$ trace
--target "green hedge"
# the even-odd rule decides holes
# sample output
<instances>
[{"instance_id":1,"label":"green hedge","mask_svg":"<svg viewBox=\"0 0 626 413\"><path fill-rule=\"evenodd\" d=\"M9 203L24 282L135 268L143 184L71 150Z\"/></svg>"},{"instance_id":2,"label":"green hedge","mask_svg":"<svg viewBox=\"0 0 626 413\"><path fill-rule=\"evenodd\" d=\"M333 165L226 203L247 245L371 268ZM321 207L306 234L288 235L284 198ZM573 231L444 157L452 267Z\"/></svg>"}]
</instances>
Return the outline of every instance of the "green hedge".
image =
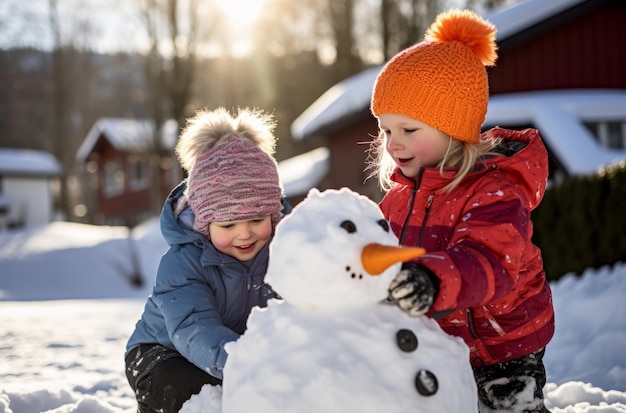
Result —
<instances>
[{"instance_id":1,"label":"green hedge","mask_svg":"<svg viewBox=\"0 0 626 413\"><path fill-rule=\"evenodd\" d=\"M532 214L534 225L533 241L541 248L548 280L556 280L570 271L580 275L587 267L596 268L626 260L626 162L621 162L604 169L595 175L584 177L567 177L561 185L550 187L546 192L544 198L539 206Z\"/></svg>"}]
</instances>

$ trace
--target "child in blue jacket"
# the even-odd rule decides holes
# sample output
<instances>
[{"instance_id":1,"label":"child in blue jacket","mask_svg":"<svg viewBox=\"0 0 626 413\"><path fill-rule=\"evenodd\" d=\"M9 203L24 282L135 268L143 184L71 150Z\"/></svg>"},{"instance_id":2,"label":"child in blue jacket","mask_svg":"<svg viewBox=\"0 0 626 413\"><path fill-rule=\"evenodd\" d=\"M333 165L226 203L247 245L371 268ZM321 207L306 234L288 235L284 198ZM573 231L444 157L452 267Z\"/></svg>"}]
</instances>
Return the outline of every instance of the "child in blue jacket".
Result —
<instances>
[{"instance_id":1,"label":"child in blue jacket","mask_svg":"<svg viewBox=\"0 0 626 413\"><path fill-rule=\"evenodd\" d=\"M146 303L143 313L128 341L125 354L126 375L138 401L138 412L178 412L182 405L205 384L220 385L226 356L224 345L243 334L252 306L267 306L267 300L277 296L264 281L268 258L268 247L276 225L282 215L291 209L282 194L276 163L272 156L275 145L273 117L243 108L235 118L222 108L212 111L201 110L190 120L181 134L176 150L181 164L189 173L188 179L179 184L167 198L160 219L162 233L170 247L161 259L152 292Z\"/></svg>"}]
</instances>

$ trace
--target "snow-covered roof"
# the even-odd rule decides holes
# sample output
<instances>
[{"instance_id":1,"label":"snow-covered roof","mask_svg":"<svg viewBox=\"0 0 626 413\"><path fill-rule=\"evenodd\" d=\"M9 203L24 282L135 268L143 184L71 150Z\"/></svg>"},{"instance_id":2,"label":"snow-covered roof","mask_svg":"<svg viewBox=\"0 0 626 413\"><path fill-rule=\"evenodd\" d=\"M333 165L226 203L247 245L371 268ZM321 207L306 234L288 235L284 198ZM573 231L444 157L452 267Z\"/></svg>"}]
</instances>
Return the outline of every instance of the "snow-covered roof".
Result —
<instances>
[{"instance_id":1,"label":"snow-covered roof","mask_svg":"<svg viewBox=\"0 0 626 413\"><path fill-rule=\"evenodd\" d=\"M154 130L154 121L149 119L109 118L100 118L92 127L77 152L76 159L80 162L85 162L101 136L104 135L108 140L117 150L125 152L144 152L149 151ZM173 149L176 143L179 131L177 122L173 120L168 120L163 125L161 132L161 141L164 146L169 149Z\"/></svg>"},{"instance_id":2,"label":"snow-covered roof","mask_svg":"<svg viewBox=\"0 0 626 413\"><path fill-rule=\"evenodd\" d=\"M326 126L334 123L339 119L361 112L370 105L372 88L376 78L382 67L382 65L367 69L336 84L319 97L316 101L294 120L291 126L292 137L296 140L300 140L317 133Z\"/></svg>"},{"instance_id":3,"label":"snow-covered roof","mask_svg":"<svg viewBox=\"0 0 626 413\"><path fill-rule=\"evenodd\" d=\"M326 127L334 124L339 120L363 111L369 107L372 94L372 89L378 74L382 68L381 65L363 71L336 84L319 97L316 101L294 120L291 126L291 135L294 140L303 140L317 134Z\"/></svg>"},{"instance_id":4,"label":"snow-covered roof","mask_svg":"<svg viewBox=\"0 0 626 413\"><path fill-rule=\"evenodd\" d=\"M484 14L485 18L493 23L498 29L496 36L496 41L500 42L511 36L521 32L545 20L586 0L529 0L522 1L511 6L500 6Z\"/></svg>"},{"instance_id":5,"label":"snow-covered roof","mask_svg":"<svg viewBox=\"0 0 626 413\"><path fill-rule=\"evenodd\" d=\"M278 170L280 178L286 197L294 197L308 193L309 189L316 187L319 182L325 177L329 170L329 157L330 153L327 147L320 147L303 154L287 159L278 163Z\"/></svg>"},{"instance_id":6,"label":"snow-covered roof","mask_svg":"<svg viewBox=\"0 0 626 413\"><path fill-rule=\"evenodd\" d=\"M57 159L52 154L41 151L5 148L0 148L0 175L21 176L57 176L61 174L62 170L61 166Z\"/></svg>"},{"instance_id":7,"label":"snow-covered roof","mask_svg":"<svg viewBox=\"0 0 626 413\"><path fill-rule=\"evenodd\" d=\"M531 125L540 131L543 139L567 172L572 175L584 175L594 172L600 167L618 161L626 160L626 150L618 150L605 147L597 140L585 126L584 122L589 121L598 122L615 121L626 122L626 90L607 90L587 89L585 90L571 90L541 91L495 95L490 98L488 110L484 126Z\"/></svg>"},{"instance_id":8,"label":"snow-covered roof","mask_svg":"<svg viewBox=\"0 0 626 413\"><path fill-rule=\"evenodd\" d=\"M557 110L567 112L582 121L626 121L626 90L622 89L566 89L564 90L555 90L537 91L503 94L494 95L489 100L489 106L484 125L493 125L497 123L516 124L529 123L536 119L542 114L552 114Z\"/></svg>"}]
</instances>

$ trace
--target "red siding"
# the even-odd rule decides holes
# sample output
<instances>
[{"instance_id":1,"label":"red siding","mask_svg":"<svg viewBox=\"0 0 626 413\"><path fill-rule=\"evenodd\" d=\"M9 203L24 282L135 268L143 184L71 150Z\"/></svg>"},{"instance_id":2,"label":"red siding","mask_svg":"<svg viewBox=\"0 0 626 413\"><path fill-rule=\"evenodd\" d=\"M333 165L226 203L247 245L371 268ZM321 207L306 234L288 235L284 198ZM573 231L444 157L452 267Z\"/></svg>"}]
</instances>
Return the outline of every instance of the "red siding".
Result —
<instances>
[{"instance_id":1,"label":"red siding","mask_svg":"<svg viewBox=\"0 0 626 413\"><path fill-rule=\"evenodd\" d=\"M338 132L329 136L329 147L331 155L330 168L330 175L333 188L347 187L352 189L377 201L382 198L382 193L377 188L377 181L375 177L365 181L371 171L365 171L369 142L371 142L377 132L377 124L374 118L371 116L369 120L364 120Z\"/></svg>"},{"instance_id":2,"label":"red siding","mask_svg":"<svg viewBox=\"0 0 626 413\"><path fill-rule=\"evenodd\" d=\"M109 219L114 218L122 224L131 227L137 225L140 218L151 212L151 199L149 187L144 189L136 190L131 190L128 185L127 159L128 154L117 151L109 142L105 137L101 137L93 151L100 154L99 161L99 181L97 215L97 224L105 224ZM121 194L111 197L105 197L103 193L104 183L104 163L113 160L120 160L125 170L125 186L124 190ZM169 175L166 171L162 171L162 181L161 196L164 201L166 197L173 186Z\"/></svg>"},{"instance_id":3,"label":"red siding","mask_svg":"<svg viewBox=\"0 0 626 413\"><path fill-rule=\"evenodd\" d=\"M508 50L502 50L496 66L490 70L490 93L495 94L548 89L579 88L626 88L626 29L624 25L626 21L626 8L616 0L609 2L605 5L582 15L564 24ZM543 25L550 25L549 21Z\"/></svg>"}]
</instances>

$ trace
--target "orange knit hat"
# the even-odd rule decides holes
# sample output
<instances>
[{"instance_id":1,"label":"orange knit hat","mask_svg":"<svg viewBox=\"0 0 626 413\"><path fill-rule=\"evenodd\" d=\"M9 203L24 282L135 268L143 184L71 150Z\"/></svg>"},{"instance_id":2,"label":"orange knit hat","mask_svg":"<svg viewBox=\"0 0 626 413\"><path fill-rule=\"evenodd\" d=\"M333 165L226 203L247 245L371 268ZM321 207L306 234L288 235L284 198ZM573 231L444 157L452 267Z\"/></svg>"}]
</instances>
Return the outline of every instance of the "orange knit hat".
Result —
<instances>
[{"instance_id":1,"label":"orange knit hat","mask_svg":"<svg viewBox=\"0 0 626 413\"><path fill-rule=\"evenodd\" d=\"M459 140L476 144L480 138L480 130L486 114L489 94L487 75L485 66L493 66L497 57L495 39L496 27L470 10L451 9L447 12L439 14L425 35L424 41L400 52L385 65L379 74L374 87L371 105L372 114L377 117L383 113L402 114L426 123Z\"/></svg>"}]
</instances>

